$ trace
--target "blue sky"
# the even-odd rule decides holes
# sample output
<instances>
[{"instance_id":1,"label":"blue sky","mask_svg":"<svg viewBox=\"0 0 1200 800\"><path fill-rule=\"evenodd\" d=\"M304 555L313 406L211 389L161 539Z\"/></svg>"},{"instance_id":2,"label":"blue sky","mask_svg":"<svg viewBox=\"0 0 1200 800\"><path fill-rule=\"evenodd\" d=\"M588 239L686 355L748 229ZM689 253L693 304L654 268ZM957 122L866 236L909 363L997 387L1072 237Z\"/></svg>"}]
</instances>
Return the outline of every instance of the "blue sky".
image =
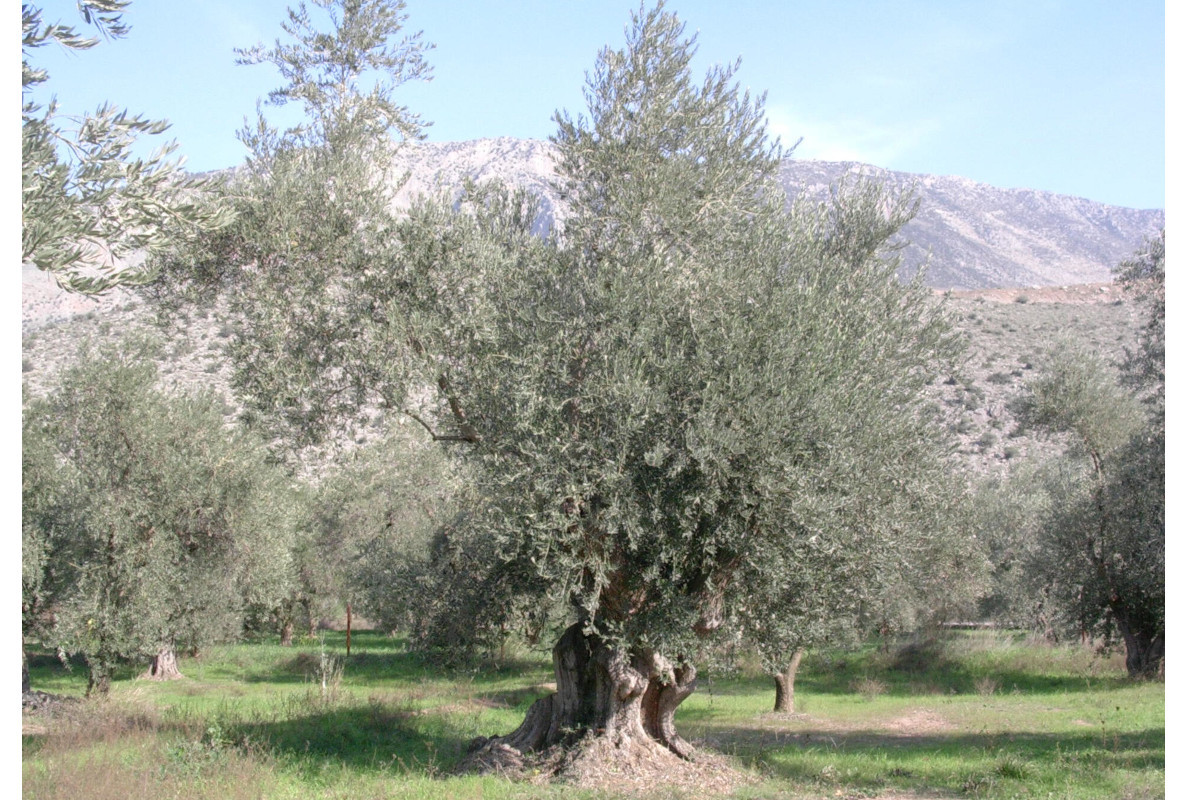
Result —
<instances>
[{"instance_id":1,"label":"blue sky","mask_svg":"<svg viewBox=\"0 0 1200 800\"><path fill-rule=\"evenodd\" d=\"M1047 190L1129 207L1162 208L1165 204L1165 14L1163 2L880 0L793 0L789 2L678 0L668 5L699 35L696 71L742 57L739 81L753 93L767 92L771 128L789 143L803 136L796 157L862 161L907 172L962 176L993 185ZM409 0L410 26L437 47L428 55L435 73L431 83L406 85L399 98L433 124L428 138L440 141L502 136L543 138L552 133L554 110L582 111L583 80L603 44L620 45L633 0L525 0L503 3L478 0ZM35 54L64 110L82 111L104 100L168 121L190 169L203 170L239 164L244 154L234 133L277 79L270 66L235 67L233 48L276 39L288 0L135 0L126 17L132 34L74 55L43 49ZM46 19L77 20L73 0L43 2Z\"/></svg>"}]
</instances>

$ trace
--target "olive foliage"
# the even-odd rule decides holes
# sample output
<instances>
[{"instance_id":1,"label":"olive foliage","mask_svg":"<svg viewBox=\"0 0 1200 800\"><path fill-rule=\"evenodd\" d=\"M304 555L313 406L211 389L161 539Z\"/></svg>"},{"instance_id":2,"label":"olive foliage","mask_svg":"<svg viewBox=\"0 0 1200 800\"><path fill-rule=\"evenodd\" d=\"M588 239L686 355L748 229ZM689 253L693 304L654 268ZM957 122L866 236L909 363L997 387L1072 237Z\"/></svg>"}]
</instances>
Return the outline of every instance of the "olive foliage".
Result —
<instances>
[{"instance_id":1,"label":"olive foliage","mask_svg":"<svg viewBox=\"0 0 1200 800\"><path fill-rule=\"evenodd\" d=\"M558 115L559 186L571 213L562 234L548 241L531 236L532 207L527 198L495 187L469 187L451 203L434 198L399 219L378 211L334 223L304 206L308 196L325 208L324 182L273 218L279 187L294 175L272 160L246 222L209 252L190 249L176 270L192 277L220 264L265 294L269 280L285 300L256 302L235 351L243 390L264 416L273 411L302 439L321 433L328 418L349 419L373 398L418 419L434 437L469 452L481 501L473 524L488 529L504 580L524 595L572 607L581 621L617 640L687 653L722 624L730 606L752 615L751 593L812 549L824 560L879 565L920 549L936 532L933 489L945 474L945 442L926 404L924 389L956 351L950 324L919 284L898 282L892 241L915 211L915 197L864 182L839 186L829 204L788 208L775 180L784 151L767 136L762 100L740 90L731 67L718 67L694 82L690 67L696 45L676 18L659 7L637 14L624 49L602 51L585 91L588 112L577 120Z\"/></svg>"},{"instance_id":2,"label":"olive foliage","mask_svg":"<svg viewBox=\"0 0 1200 800\"><path fill-rule=\"evenodd\" d=\"M247 163L222 187L221 195L236 217L228 227L156 255L151 261L163 277L144 291L165 316L229 299L225 309L236 332L231 349L234 387L247 399L247 419L274 434L284 434L295 447L334 439L367 418L357 413L373 402L401 408L408 392L389 377L388 358L358 360L359 338L374 331L378 312L373 296L362 293L362 284L394 255L388 242L395 222L391 204L404 177L390 169L397 146L422 136L423 122L394 99L395 90L407 81L428 79L427 46L418 35L403 35L405 3L400 0L319 0L314 14L304 2L289 11L282 40L241 51L241 63L276 65L285 83L269 96L269 105L300 104L306 112L303 123L283 130L273 124L263 108L239 136L248 149ZM395 342L390 355L407 344Z\"/></svg>"},{"instance_id":3,"label":"olive foliage","mask_svg":"<svg viewBox=\"0 0 1200 800\"><path fill-rule=\"evenodd\" d=\"M659 7L635 14L624 50L603 50L584 91L588 112L577 120L558 115L559 179L570 214L561 237L548 244L528 237L518 202L504 196L467 197L454 213L413 218L401 238L406 256L395 261L434 277L435 303L451 322L436 340L440 384L448 388L441 430L469 428L480 470L478 484L501 559L515 568L512 579L526 594L568 603L585 627L620 643L688 659L731 616L752 617L782 590L794 565L859 563L866 569L915 553L941 530L933 513L946 472L944 443L923 391L955 351L950 326L919 285L899 283L890 242L915 211L914 197L867 183L842 185L826 206L787 208L775 178L784 151L767 137L762 101L739 90L732 67L717 67L695 82L689 69L695 46L678 19Z\"/></svg>"},{"instance_id":4,"label":"olive foliage","mask_svg":"<svg viewBox=\"0 0 1200 800\"><path fill-rule=\"evenodd\" d=\"M36 50L54 44L75 51L90 49L100 40L83 36L68 24L44 22L41 9L30 3L22 3L22 261L49 273L64 289L87 294L98 294L116 286L141 284L154 276L150 270L133 265L139 254L164 249L171 241L218 229L230 219L224 209L207 201L212 181L185 174L181 160L173 158L175 143L165 144L143 159L133 153L142 136L160 136L169 127L166 121L150 120L105 102L94 113L75 118L62 114L53 98L43 107L33 100L30 92L50 79L46 70L36 66ZM95 26L104 37L120 38L130 30L121 20L130 0L80 0L78 6L84 23Z\"/></svg>"},{"instance_id":5,"label":"olive foliage","mask_svg":"<svg viewBox=\"0 0 1200 800\"><path fill-rule=\"evenodd\" d=\"M455 481L444 452L409 429L417 426L398 425L379 440L355 452L321 481L309 532L311 570L323 570L323 593L351 605L387 630L412 632L434 615L432 597L425 579L436 533L453 518Z\"/></svg>"},{"instance_id":6,"label":"olive foliage","mask_svg":"<svg viewBox=\"0 0 1200 800\"><path fill-rule=\"evenodd\" d=\"M323 39L292 16L297 50L277 45L273 57L292 87L276 98L302 101L308 111L307 135L292 138L261 124L245 136L253 151L247 175L236 188L239 222L163 258L162 298L236 297L239 331L232 350L239 387L258 421L300 446L356 423L375 405L410 418L469 466L473 497L466 523L446 529L443 545L481 565L513 614L567 609L560 622L629 652L654 652L682 664L722 635L757 629L790 640L819 616L921 576L934 580L956 551L946 491L948 446L925 390L959 353L949 319L919 284L897 280L896 236L916 211L915 195L862 180L839 184L826 204L787 203L775 179L786 151L768 136L763 101L741 90L732 65L692 75L695 41L661 4L635 13L623 48L602 50L586 85L583 116L557 115L558 187L570 213L563 229L547 239L534 236L531 198L502 187L468 185L451 197L432 197L399 214L387 206L399 178L371 159L418 133L409 127L344 124L370 96L358 88L355 57L328 74L307 72ZM381 36L353 36L351 8L367 13L373 4L333 3L332 42L362 53L378 52L395 35L413 65L423 45L401 35L394 15ZM815 613L769 618L782 596ZM396 86L416 73L390 67L382 70Z\"/></svg>"}]
</instances>

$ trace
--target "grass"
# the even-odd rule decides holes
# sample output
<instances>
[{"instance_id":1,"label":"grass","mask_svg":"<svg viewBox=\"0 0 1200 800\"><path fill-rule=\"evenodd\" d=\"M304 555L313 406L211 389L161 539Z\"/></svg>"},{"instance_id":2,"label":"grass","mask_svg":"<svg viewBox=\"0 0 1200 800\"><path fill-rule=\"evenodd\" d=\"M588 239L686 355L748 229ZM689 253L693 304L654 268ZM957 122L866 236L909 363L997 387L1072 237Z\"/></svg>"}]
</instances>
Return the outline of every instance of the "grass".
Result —
<instances>
[{"instance_id":1,"label":"grass","mask_svg":"<svg viewBox=\"0 0 1200 800\"><path fill-rule=\"evenodd\" d=\"M759 798L875 797L1102 798L1164 797L1164 686L1127 680L1118 656L1103 656L1081 647L1054 647L997 632L963 632L951 638L808 654L796 678L797 714L772 715L773 684L765 674L702 675L698 691L679 709L678 725L685 738L727 754L760 780L739 796ZM23 741L23 794L28 798L163 796L201 798L580 798L605 796L558 784L513 783L502 778L454 775L454 769L472 737L512 731L551 678L549 662L538 652L466 673L435 669L387 636L366 632L355 634L354 649L333 692L317 683L321 652L335 649L316 640L285 649L270 640L213 648L197 659L181 658L185 679L161 684L133 681L133 670L119 677L108 701L81 701L49 719L29 717ZM81 696L86 679L84 669L68 670L44 653L30 659L35 689Z\"/></svg>"}]
</instances>

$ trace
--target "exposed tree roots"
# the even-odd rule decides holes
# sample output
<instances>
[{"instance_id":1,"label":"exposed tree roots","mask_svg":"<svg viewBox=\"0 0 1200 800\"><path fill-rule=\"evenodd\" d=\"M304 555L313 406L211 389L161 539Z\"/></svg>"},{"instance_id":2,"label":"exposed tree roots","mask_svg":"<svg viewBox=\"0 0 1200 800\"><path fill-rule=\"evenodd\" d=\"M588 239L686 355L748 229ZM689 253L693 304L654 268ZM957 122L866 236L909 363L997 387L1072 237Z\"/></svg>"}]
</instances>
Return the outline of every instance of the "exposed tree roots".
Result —
<instances>
[{"instance_id":1,"label":"exposed tree roots","mask_svg":"<svg viewBox=\"0 0 1200 800\"><path fill-rule=\"evenodd\" d=\"M539 752L523 754L497 737L473 743L476 747L458 767L461 773L500 773L512 779L535 783L558 782L630 796L645 793L661 793L665 788L685 789L687 796L724 795L753 781L753 776L737 769L723 756L692 747L690 758L685 760L648 737L641 741L620 740L594 734L588 734L572 743L554 746Z\"/></svg>"}]
</instances>

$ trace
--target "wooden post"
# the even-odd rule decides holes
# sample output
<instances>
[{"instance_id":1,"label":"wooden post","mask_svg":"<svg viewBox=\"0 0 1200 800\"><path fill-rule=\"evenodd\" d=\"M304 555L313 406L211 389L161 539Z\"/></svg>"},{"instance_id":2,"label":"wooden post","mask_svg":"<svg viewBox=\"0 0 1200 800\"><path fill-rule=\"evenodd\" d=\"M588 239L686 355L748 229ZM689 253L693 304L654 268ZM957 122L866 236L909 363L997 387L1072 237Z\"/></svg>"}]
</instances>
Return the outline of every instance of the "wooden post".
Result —
<instances>
[{"instance_id":1,"label":"wooden post","mask_svg":"<svg viewBox=\"0 0 1200 800\"><path fill-rule=\"evenodd\" d=\"M347 602L346 609L346 645L347 657L349 657L351 652L351 605Z\"/></svg>"}]
</instances>

